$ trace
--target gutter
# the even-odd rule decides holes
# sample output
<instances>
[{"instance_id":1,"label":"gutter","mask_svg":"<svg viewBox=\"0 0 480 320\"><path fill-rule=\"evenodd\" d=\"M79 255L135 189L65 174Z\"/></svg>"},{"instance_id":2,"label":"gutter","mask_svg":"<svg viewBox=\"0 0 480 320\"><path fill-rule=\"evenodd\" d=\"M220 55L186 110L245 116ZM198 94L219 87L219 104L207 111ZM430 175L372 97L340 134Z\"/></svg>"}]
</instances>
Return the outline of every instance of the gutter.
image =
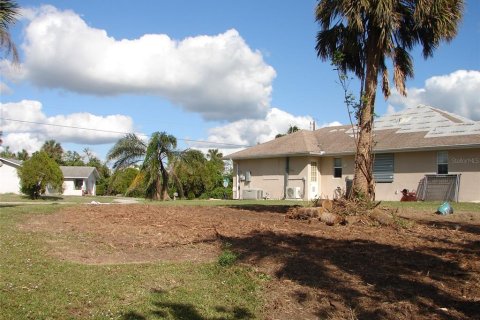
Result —
<instances>
[{"instance_id":1,"label":"gutter","mask_svg":"<svg viewBox=\"0 0 480 320\"><path fill-rule=\"evenodd\" d=\"M480 148L480 144L462 144L458 145L447 145L427 146L407 148L400 148L378 149L373 150L374 153L398 152L430 151L439 150L471 149ZM249 156L229 158L228 159L233 161L238 160L261 159L288 157L311 156L317 156L321 157L330 156L336 156L355 155L355 152L353 151L336 152L328 153L324 151L318 152L294 153L267 155Z\"/></svg>"}]
</instances>

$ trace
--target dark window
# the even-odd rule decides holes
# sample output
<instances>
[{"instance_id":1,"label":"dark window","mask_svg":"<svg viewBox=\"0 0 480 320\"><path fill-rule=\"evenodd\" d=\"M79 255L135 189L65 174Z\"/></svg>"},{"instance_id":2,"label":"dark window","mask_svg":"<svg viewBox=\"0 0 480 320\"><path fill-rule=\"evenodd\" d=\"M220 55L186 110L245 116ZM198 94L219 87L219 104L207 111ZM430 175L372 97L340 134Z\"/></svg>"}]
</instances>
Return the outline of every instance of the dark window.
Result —
<instances>
[{"instance_id":1,"label":"dark window","mask_svg":"<svg viewBox=\"0 0 480 320\"><path fill-rule=\"evenodd\" d=\"M374 156L373 175L376 183L388 183L393 182L394 178L394 153L388 154L375 154Z\"/></svg>"},{"instance_id":2,"label":"dark window","mask_svg":"<svg viewBox=\"0 0 480 320\"><path fill-rule=\"evenodd\" d=\"M334 178L341 178L342 176L342 159L340 158L334 158Z\"/></svg>"},{"instance_id":3,"label":"dark window","mask_svg":"<svg viewBox=\"0 0 480 320\"><path fill-rule=\"evenodd\" d=\"M437 174L448 174L448 152L446 151L439 151L437 154Z\"/></svg>"},{"instance_id":4,"label":"dark window","mask_svg":"<svg viewBox=\"0 0 480 320\"><path fill-rule=\"evenodd\" d=\"M74 183L75 187L75 190L81 190L83 186L83 180L81 179L75 179Z\"/></svg>"}]
</instances>

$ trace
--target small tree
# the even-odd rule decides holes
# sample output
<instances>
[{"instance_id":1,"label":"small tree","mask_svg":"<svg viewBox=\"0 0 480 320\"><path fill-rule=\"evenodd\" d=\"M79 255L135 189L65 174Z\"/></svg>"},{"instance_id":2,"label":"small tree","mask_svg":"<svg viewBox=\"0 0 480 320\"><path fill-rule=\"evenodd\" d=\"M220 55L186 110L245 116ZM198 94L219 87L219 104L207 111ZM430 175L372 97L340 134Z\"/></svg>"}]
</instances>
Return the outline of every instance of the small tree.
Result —
<instances>
[{"instance_id":1,"label":"small tree","mask_svg":"<svg viewBox=\"0 0 480 320\"><path fill-rule=\"evenodd\" d=\"M20 179L21 192L29 196L33 199L36 199L45 192L47 186L57 190L61 190L63 182L63 175L58 164L53 159L48 156L46 152L41 151L33 154L31 158L23 163L23 166L17 171Z\"/></svg>"}]
</instances>

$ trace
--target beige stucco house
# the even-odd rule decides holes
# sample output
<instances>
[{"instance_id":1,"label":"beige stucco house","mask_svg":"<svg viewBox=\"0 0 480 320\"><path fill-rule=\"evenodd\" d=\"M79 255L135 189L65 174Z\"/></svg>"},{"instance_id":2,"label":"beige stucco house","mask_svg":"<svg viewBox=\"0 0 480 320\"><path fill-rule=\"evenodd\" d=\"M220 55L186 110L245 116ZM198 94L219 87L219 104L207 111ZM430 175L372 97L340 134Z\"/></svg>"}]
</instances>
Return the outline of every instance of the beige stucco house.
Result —
<instances>
[{"instance_id":1,"label":"beige stucco house","mask_svg":"<svg viewBox=\"0 0 480 320\"><path fill-rule=\"evenodd\" d=\"M433 107L422 105L378 118L375 122L374 136L375 142L374 152L375 156L374 169L376 200L400 200L402 189L416 191L419 198L427 200L480 201L480 189L478 185L480 178L480 123ZM269 198L274 199L298 199L309 200L319 197L332 199L347 192L353 178L355 145L352 126L324 127L314 131L302 130L246 149L224 157L233 160L234 177L233 182L233 195L235 199Z\"/></svg>"},{"instance_id":2,"label":"beige stucco house","mask_svg":"<svg viewBox=\"0 0 480 320\"><path fill-rule=\"evenodd\" d=\"M99 173L95 167L79 166L59 166L64 176L63 191L63 195L76 195L80 196L85 195L96 195L96 181L99 177ZM18 160L4 158L0 157L0 194L5 193L11 193L20 194L20 180L16 170L22 166L22 161ZM54 193L56 191L47 189L47 193Z\"/></svg>"}]
</instances>

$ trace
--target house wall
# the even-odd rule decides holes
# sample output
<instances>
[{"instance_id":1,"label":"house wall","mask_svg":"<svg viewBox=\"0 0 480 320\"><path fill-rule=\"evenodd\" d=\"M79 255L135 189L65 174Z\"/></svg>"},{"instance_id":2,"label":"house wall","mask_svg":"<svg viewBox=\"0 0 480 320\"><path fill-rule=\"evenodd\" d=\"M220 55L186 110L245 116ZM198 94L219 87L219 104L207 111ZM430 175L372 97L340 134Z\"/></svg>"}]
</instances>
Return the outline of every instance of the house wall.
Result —
<instances>
[{"instance_id":1,"label":"house wall","mask_svg":"<svg viewBox=\"0 0 480 320\"><path fill-rule=\"evenodd\" d=\"M480 149L465 149L463 150L453 150L449 151L449 173L461 173L460 186L459 201L467 201L465 202L473 201L480 202L480 190L479 186L480 178Z\"/></svg>"},{"instance_id":2,"label":"house wall","mask_svg":"<svg viewBox=\"0 0 480 320\"><path fill-rule=\"evenodd\" d=\"M83 184L81 189L76 191L75 186L75 180L79 180L78 179L72 178L65 178L64 181L63 186L64 190L63 195L70 195L81 196L84 194L81 190L85 191L86 194L91 195L96 195L96 181L95 177L92 173L87 179L83 179Z\"/></svg>"},{"instance_id":3,"label":"house wall","mask_svg":"<svg viewBox=\"0 0 480 320\"><path fill-rule=\"evenodd\" d=\"M353 179L354 169L354 156L339 156L342 160L342 178L334 178L334 157L290 157L288 186L301 188L303 200L309 200L313 198L312 187L317 188L319 197L332 199L341 194L346 192L346 179ZM377 183L375 187L376 200L393 201L398 201L402 198L401 190L406 189L410 191L417 190L420 180L427 174L437 174L437 151L426 151L424 152L400 152L394 154L394 178L392 183ZM243 189L261 189L272 199L284 199L286 158L270 158L266 159L234 160L234 173L238 171L239 175L245 175L246 171L251 171L251 182L239 181L238 186L240 187L237 199L241 197ZM464 149L462 150L448 150L449 166L449 174L461 174L459 193L459 201L465 202L480 201L480 192L478 186L480 179L480 149ZM310 163L316 160L318 169L317 182L311 182L311 168ZM238 178L234 175L234 197Z\"/></svg>"},{"instance_id":4,"label":"house wall","mask_svg":"<svg viewBox=\"0 0 480 320\"><path fill-rule=\"evenodd\" d=\"M408 152L396 153L394 157L394 179L393 183L376 183L376 200L400 200L401 196L401 190L405 189L412 190L417 190L420 180L427 174L437 174L437 151L428 151L424 152ZM480 179L480 149L465 149L461 150L448 150L448 174L461 174L459 193L459 201L463 201L467 202L474 201L480 201L480 195L477 184Z\"/></svg>"},{"instance_id":5,"label":"house wall","mask_svg":"<svg viewBox=\"0 0 480 320\"><path fill-rule=\"evenodd\" d=\"M7 163L1 162L0 171L0 193L11 193L20 194L20 179L18 176L16 167Z\"/></svg>"},{"instance_id":6,"label":"house wall","mask_svg":"<svg viewBox=\"0 0 480 320\"><path fill-rule=\"evenodd\" d=\"M354 167L354 156L339 156L337 157L324 157L320 158L321 186L320 198L324 198L333 199L337 197L346 192L346 179L353 179ZM334 178L334 158L342 158L342 178Z\"/></svg>"},{"instance_id":7,"label":"house wall","mask_svg":"<svg viewBox=\"0 0 480 320\"><path fill-rule=\"evenodd\" d=\"M63 195L69 195L82 196L82 190L76 190L75 187L75 181L76 179L69 178L65 178L64 180L63 187Z\"/></svg>"},{"instance_id":8,"label":"house wall","mask_svg":"<svg viewBox=\"0 0 480 320\"><path fill-rule=\"evenodd\" d=\"M242 198L242 191L246 189L259 189L263 190L264 196L273 199L283 199L284 195L286 175L287 158L281 158L256 159L242 160L237 160L233 162L234 173L233 186L234 196L237 200ZM289 169L287 187L300 187L302 197L306 199L308 196L307 191L308 168L309 158L305 157L289 157ZM251 175L251 181L241 181L240 176L245 176L248 170Z\"/></svg>"}]
</instances>

